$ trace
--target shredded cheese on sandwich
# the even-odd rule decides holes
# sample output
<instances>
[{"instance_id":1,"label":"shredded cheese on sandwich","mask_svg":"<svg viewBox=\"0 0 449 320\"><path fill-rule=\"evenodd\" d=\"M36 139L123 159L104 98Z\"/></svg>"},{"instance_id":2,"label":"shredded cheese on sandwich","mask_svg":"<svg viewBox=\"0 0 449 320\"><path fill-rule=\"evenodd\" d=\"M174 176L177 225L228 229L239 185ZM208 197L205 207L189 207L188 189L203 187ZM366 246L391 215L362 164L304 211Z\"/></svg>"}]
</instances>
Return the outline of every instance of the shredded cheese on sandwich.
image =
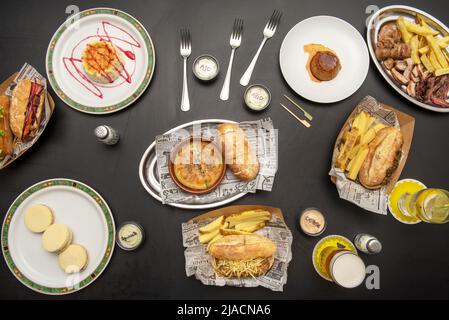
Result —
<instances>
[{"instance_id":1,"label":"shredded cheese on sandwich","mask_svg":"<svg viewBox=\"0 0 449 320\"><path fill-rule=\"evenodd\" d=\"M219 272L223 276L228 278L235 277L239 278L250 276L254 278L260 275L261 270L266 262L267 258L258 258L247 260L224 260L211 257L211 263L214 269Z\"/></svg>"}]
</instances>

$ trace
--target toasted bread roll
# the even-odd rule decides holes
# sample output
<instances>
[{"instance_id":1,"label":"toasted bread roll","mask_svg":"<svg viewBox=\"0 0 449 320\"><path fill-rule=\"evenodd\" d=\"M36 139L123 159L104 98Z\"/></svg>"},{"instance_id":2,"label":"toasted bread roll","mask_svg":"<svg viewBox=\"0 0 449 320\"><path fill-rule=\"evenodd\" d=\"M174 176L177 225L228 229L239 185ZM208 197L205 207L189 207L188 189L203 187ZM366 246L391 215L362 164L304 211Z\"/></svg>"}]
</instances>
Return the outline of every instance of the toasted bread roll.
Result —
<instances>
[{"instance_id":1,"label":"toasted bread roll","mask_svg":"<svg viewBox=\"0 0 449 320\"><path fill-rule=\"evenodd\" d=\"M9 123L10 115L10 99L6 96L2 95L0 98L0 160L6 156L12 154L13 150L13 135L10 128L10 121Z\"/></svg>"},{"instance_id":2,"label":"toasted bread roll","mask_svg":"<svg viewBox=\"0 0 449 320\"><path fill-rule=\"evenodd\" d=\"M236 124L226 124L218 125L219 138L219 142L225 157L225 160L233 174L238 178L242 180L247 181L255 179L259 172L259 162L255 151L249 144L248 139L243 130Z\"/></svg>"},{"instance_id":3,"label":"toasted bread roll","mask_svg":"<svg viewBox=\"0 0 449 320\"><path fill-rule=\"evenodd\" d=\"M363 186L369 189L375 189L379 188L387 183L389 178L397 167L400 158L403 141L403 137L401 132L399 129L392 127L382 128L377 134L375 138L368 144L369 151L363 163L358 175L359 181Z\"/></svg>"},{"instance_id":4,"label":"toasted bread roll","mask_svg":"<svg viewBox=\"0 0 449 320\"><path fill-rule=\"evenodd\" d=\"M276 246L274 242L267 238L256 234L247 234L243 235L232 235L224 236L213 242L209 245L208 250L211 257L211 263L214 270L218 275L231 278L252 277L258 277L264 275L272 266L274 262L274 255L276 251Z\"/></svg>"},{"instance_id":5,"label":"toasted bread roll","mask_svg":"<svg viewBox=\"0 0 449 320\"><path fill-rule=\"evenodd\" d=\"M13 91L10 110L10 124L12 132L18 139L23 140L27 139L29 137L34 137L39 128L44 112L44 103L45 99L44 86L37 80L24 79L19 82Z\"/></svg>"},{"instance_id":6,"label":"toasted bread roll","mask_svg":"<svg viewBox=\"0 0 449 320\"><path fill-rule=\"evenodd\" d=\"M234 260L247 260L257 258L264 258L272 256L276 251L276 246L273 241L265 237L255 234L251 234L249 235L230 235L219 239L210 246L209 251L211 255L219 259Z\"/></svg>"}]
</instances>

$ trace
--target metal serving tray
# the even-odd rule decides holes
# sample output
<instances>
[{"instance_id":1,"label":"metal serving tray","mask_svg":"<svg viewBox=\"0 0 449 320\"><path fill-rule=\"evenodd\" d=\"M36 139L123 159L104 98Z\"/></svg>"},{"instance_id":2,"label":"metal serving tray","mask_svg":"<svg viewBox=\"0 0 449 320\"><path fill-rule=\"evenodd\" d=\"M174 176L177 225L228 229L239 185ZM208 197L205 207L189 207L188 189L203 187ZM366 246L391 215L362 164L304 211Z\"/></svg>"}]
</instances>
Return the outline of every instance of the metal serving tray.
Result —
<instances>
[{"instance_id":1,"label":"metal serving tray","mask_svg":"<svg viewBox=\"0 0 449 320\"><path fill-rule=\"evenodd\" d=\"M393 79L389 71L384 68L381 62L377 60L375 53L379 29L385 24L396 20L400 16L404 16L405 19L414 21L416 15L420 15L431 27L438 31L444 36L449 36L449 29L440 21L431 15L418 9L409 6L395 5L385 7L376 12L371 18L368 23L367 32L367 41L370 54L373 61L379 71L388 83L399 93L404 97L413 103L421 107L432 111L445 113L449 112L449 108L438 107L423 103L408 95L406 91L397 83Z\"/></svg>"},{"instance_id":2,"label":"metal serving tray","mask_svg":"<svg viewBox=\"0 0 449 320\"><path fill-rule=\"evenodd\" d=\"M143 186L149 194L159 201L162 202L160 195L161 187L157 167L157 161L155 149L156 142L154 141L146 150L140 162L139 169L139 174L140 180ZM167 205L184 209L195 209L193 210L214 208L228 204L244 196L248 192L243 192L233 195L226 199L217 202L202 204L167 203ZM209 124L232 123L237 123L234 121L219 119L207 119L203 120L199 120L187 123L174 128L163 134L168 134L177 130L187 128L199 124Z\"/></svg>"}]
</instances>

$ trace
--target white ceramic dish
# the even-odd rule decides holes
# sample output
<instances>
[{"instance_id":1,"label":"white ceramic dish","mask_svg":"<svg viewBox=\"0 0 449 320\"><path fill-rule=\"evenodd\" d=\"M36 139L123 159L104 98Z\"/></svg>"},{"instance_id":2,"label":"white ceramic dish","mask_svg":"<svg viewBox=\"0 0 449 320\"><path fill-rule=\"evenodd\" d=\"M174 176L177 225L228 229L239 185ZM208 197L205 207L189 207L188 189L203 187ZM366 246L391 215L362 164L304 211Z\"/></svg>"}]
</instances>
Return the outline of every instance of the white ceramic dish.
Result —
<instances>
[{"instance_id":1,"label":"white ceramic dish","mask_svg":"<svg viewBox=\"0 0 449 320\"><path fill-rule=\"evenodd\" d=\"M20 282L33 290L46 294L59 295L71 293L79 290L94 282L106 267L113 252L115 240L115 228L113 216L108 206L104 200L95 190L80 182L67 179L52 179L37 183L27 189L14 201L5 217L2 230L2 248L3 254L9 268ZM81 244L87 249L89 258L88 264L85 270L79 273L68 275L58 266L58 256L44 250L41 243L42 234L35 234L28 230L24 223L24 215L27 207L38 203L47 205L53 210L56 223L66 224L73 232L73 243Z\"/></svg>"},{"instance_id":2,"label":"white ceramic dish","mask_svg":"<svg viewBox=\"0 0 449 320\"><path fill-rule=\"evenodd\" d=\"M154 71L155 61L155 55L153 43L147 31L136 19L126 13L119 10L108 8L96 8L82 11L71 19L60 26L52 38L47 51L46 66L48 79L54 90L65 103L78 111L95 114L105 114L115 112L129 106L145 91L151 80ZM81 60L82 52L88 43L99 40L110 42L123 53L124 60L123 65L125 70L119 78L112 83L100 84L88 79L82 66Z\"/></svg>"},{"instance_id":3,"label":"white ceramic dish","mask_svg":"<svg viewBox=\"0 0 449 320\"><path fill-rule=\"evenodd\" d=\"M281 71L287 83L296 93L309 100L320 103L332 103L344 100L360 88L366 78L369 68L369 54L364 40L358 31L351 25L345 21L331 16L315 16L302 21L295 25L286 35L281 46L279 59ZM336 53L341 63L342 68L335 79L318 83L311 80L307 71L306 66L308 55L304 50L304 46L311 43L324 45Z\"/></svg>"}]
</instances>

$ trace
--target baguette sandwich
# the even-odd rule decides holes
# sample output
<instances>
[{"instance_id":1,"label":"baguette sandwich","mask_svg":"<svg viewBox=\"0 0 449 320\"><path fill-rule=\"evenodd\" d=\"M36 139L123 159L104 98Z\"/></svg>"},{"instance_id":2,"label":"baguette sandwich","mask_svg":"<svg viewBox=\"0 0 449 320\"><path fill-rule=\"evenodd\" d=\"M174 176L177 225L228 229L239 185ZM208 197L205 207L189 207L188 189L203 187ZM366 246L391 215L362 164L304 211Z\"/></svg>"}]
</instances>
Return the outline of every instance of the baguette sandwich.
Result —
<instances>
[{"instance_id":1,"label":"baguette sandwich","mask_svg":"<svg viewBox=\"0 0 449 320\"><path fill-rule=\"evenodd\" d=\"M401 150L403 142L403 137L401 132L399 129L392 127L387 127L380 130L372 141L368 145L369 151L361 167L358 175L359 181L366 189L376 189L388 183L390 177L397 167L401 156Z\"/></svg>"},{"instance_id":2,"label":"baguette sandwich","mask_svg":"<svg viewBox=\"0 0 449 320\"><path fill-rule=\"evenodd\" d=\"M255 234L243 235L231 235L225 236L211 243L208 250L211 257L211 263L214 270L218 275L229 278L258 277L264 275L272 266L274 262L274 255L276 251L276 244L268 238Z\"/></svg>"},{"instance_id":3,"label":"baguette sandwich","mask_svg":"<svg viewBox=\"0 0 449 320\"><path fill-rule=\"evenodd\" d=\"M10 109L10 124L13 134L20 140L26 140L35 136L38 130L44 114L44 110L45 92L43 84L36 80L25 79L18 82L17 86L13 90Z\"/></svg>"},{"instance_id":4,"label":"baguette sandwich","mask_svg":"<svg viewBox=\"0 0 449 320\"><path fill-rule=\"evenodd\" d=\"M0 98L0 160L4 159L7 156L12 154L13 150L13 135L10 128L9 116L10 104L9 97L2 95Z\"/></svg>"}]
</instances>

